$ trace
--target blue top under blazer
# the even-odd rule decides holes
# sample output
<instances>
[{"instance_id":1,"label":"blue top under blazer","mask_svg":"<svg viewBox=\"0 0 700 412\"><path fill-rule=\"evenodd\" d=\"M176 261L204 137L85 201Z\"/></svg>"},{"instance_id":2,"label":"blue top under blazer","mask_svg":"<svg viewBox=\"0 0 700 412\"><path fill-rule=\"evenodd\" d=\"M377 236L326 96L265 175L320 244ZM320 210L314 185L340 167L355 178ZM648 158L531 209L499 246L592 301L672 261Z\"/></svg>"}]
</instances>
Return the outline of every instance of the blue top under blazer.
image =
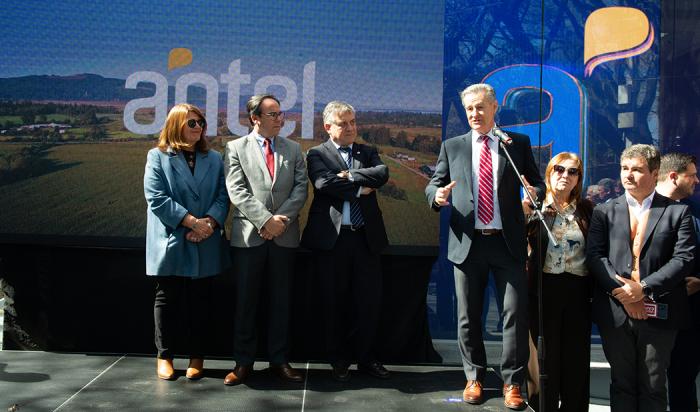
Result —
<instances>
[{"instance_id":1,"label":"blue top under blazer","mask_svg":"<svg viewBox=\"0 0 700 412\"><path fill-rule=\"evenodd\" d=\"M152 276L177 276L200 278L216 275L227 269L230 264L229 252L226 243L222 241L223 226L229 210L229 199L226 188L221 154L214 150L206 152L196 152L196 160L194 176L190 171L183 154L169 149L164 153L156 148L149 150L145 168L144 183L144 191L147 205L146 258L146 274ZM179 224L188 212L199 219L209 215L219 223L218 229L207 239L199 243L193 243L184 238L189 229Z\"/></svg>"}]
</instances>

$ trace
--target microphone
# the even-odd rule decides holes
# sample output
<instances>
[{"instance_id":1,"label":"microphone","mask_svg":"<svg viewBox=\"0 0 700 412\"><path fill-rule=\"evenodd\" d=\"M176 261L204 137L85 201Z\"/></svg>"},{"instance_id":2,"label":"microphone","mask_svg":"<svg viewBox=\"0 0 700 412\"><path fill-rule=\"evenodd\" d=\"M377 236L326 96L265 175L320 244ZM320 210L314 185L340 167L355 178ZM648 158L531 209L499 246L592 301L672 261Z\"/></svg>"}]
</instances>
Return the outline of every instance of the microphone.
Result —
<instances>
[{"instance_id":1,"label":"microphone","mask_svg":"<svg viewBox=\"0 0 700 412\"><path fill-rule=\"evenodd\" d=\"M492 132L497 139L502 143L506 145L511 145L512 143L512 139L508 134L503 131L496 125L494 125L493 129L492 127Z\"/></svg>"}]
</instances>

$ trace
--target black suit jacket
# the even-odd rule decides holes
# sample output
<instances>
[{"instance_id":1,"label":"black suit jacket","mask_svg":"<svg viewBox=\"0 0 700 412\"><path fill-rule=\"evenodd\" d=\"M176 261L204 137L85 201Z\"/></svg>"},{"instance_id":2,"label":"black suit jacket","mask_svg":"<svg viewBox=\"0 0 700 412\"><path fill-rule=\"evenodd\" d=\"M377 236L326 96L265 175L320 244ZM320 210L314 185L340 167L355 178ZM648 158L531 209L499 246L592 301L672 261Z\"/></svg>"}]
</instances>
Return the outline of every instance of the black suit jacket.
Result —
<instances>
[{"instance_id":1,"label":"black suit jacket","mask_svg":"<svg viewBox=\"0 0 700 412\"><path fill-rule=\"evenodd\" d=\"M436 171L425 190L428 202L436 211L440 208L434 204L437 189L454 181L458 182L451 192L451 204L450 229L448 241L448 259L455 264L461 264L467 258L474 234L476 212L473 207L475 203L472 188L472 132L451 138L443 142L436 167ZM524 262L527 256L525 217L521 205L520 182L509 164L503 150L499 144L498 163L498 198L504 235L511 255L518 260ZM546 188L535 163L528 136L508 131L513 143L508 146L508 150L517 168L537 190L538 198L543 199Z\"/></svg>"},{"instance_id":2,"label":"black suit jacket","mask_svg":"<svg viewBox=\"0 0 700 412\"><path fill-rule=\"evenodd\" d=\"M359 200L365 224L364 230L369 248L372 253L378 253L387 246L388 240L381 212L377 200L376 192L356 198L359 187L379 188L388 181L389 175L387 166L383 164L376 149L362 144L354 143L352 149L353 167L350 171L353 177L353 181L336 176L340 171L349 169L333 143L329 140L324 143L309 150L307 156L307 168L309 177L314 188L314 194L307 223L302 236L302 246L312 249L331 250L334 246L341 229L343 205L345 201Z\"/></svg>"},{"instance_id":3,"label":"black suit jacket","mask_svg":"<svg viewBox=\"0 0 700 412\"><path fill-rule=\"evenodd\" d=\"M691 214L687 206L656 193L653 198L645 231L639 263L640 279L645 281L651 287L656 301L668 304L669 315L667 320L648 319L649 323L657 327L676 329L686 326L689 320L688 305L684 279L693 272L696 237ZM594 210L587 240L587 265L596 283L593 299L593 319L600 327L620 327L628 317L623 307L610 293L621 284L615 279L615 273L629 279L632 266L632 255L630 234L629 211L625 194L606 203L598 205Z\"/></svg>"}]
</instances>

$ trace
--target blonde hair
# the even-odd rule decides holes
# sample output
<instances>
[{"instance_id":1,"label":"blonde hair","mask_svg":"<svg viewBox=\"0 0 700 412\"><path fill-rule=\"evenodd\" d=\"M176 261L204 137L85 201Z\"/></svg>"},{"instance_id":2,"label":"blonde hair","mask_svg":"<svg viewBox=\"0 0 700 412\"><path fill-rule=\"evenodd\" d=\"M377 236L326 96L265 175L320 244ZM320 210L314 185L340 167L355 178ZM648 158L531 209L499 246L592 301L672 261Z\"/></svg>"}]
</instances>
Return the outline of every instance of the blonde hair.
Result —
<instances>
[{"instance_id":1,"label":"blonde hair","mask_svg":"<svg viewBox=\"0 0 700 412\"><path fill-rule=\"evenodd\" d=\"M197 114L201 119L205 119L204 115L200 109L192 104L182 103L174 106L168 114L164 127L161 131L157 146L160 150L164 152L169 148L175 151L180 151L190 146L183 137L183 132L187 122L187 115L191 112ZM206 125L202 129L200 138L195 144L194 150L202 152L206 152L210 149L208 143L205 137Z\"/></svg>"},{"instance_id":2,"label":"blonde hair","mask_svg":"<svg viewBox=\"0 0 700 412\"><path fill-rule=\"evenodd\" d=\"M553 157L549 162L546 168L545 175L546 190L548 195L552 194L552 189L550 185L550 177L553 171L554 166L565 160L572 160L576 162L578 171L579 171L577 183L571 192L568 201L570 203L575 200L577 203L581 200L583 179L583 165L578 155L572 152L561 152Z\"/></svg>"}]
</instances>

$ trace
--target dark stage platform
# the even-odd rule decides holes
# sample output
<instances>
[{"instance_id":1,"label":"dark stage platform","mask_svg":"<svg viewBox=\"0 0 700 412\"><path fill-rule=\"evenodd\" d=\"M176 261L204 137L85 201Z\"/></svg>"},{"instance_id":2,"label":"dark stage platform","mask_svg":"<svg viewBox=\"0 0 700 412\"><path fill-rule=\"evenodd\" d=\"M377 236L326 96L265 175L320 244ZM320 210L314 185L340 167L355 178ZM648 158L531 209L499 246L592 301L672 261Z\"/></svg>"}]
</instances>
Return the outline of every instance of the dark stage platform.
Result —
<instances>
[{"instance_id":1,"label":"dark stage platform","mask_svg":"<svg viewBox=\"0 0 700 412\"><path fill-rule=\"evenodd\" d=\"M105 410L131 411L140 410L223 411L435 411L510 411L503 406L500 390L502 382L495 372L489 371L486 382L486 402L478 406L468 405L461 400L464 378L461 368L434 366L397 366L387 365L393 374L390 380L380 380L353 370L350 382L340 383L331 379L329 367L323 364L292 364L305 372L305 383L295 384L283 382L267 372L265 363L256 363L255 372L245 384L234 387L223 386L223 379L233 365L231 360L208 360L205 365L208 369L204 378L198 381L190 381L183 376L188 360L177 359L175 366L181 374L176 381L165 381L155 378L155 358L138 356L71 354L27 351L0 351L0 410L33 411L82 411Z\"/></svg>"}]
</instances>

